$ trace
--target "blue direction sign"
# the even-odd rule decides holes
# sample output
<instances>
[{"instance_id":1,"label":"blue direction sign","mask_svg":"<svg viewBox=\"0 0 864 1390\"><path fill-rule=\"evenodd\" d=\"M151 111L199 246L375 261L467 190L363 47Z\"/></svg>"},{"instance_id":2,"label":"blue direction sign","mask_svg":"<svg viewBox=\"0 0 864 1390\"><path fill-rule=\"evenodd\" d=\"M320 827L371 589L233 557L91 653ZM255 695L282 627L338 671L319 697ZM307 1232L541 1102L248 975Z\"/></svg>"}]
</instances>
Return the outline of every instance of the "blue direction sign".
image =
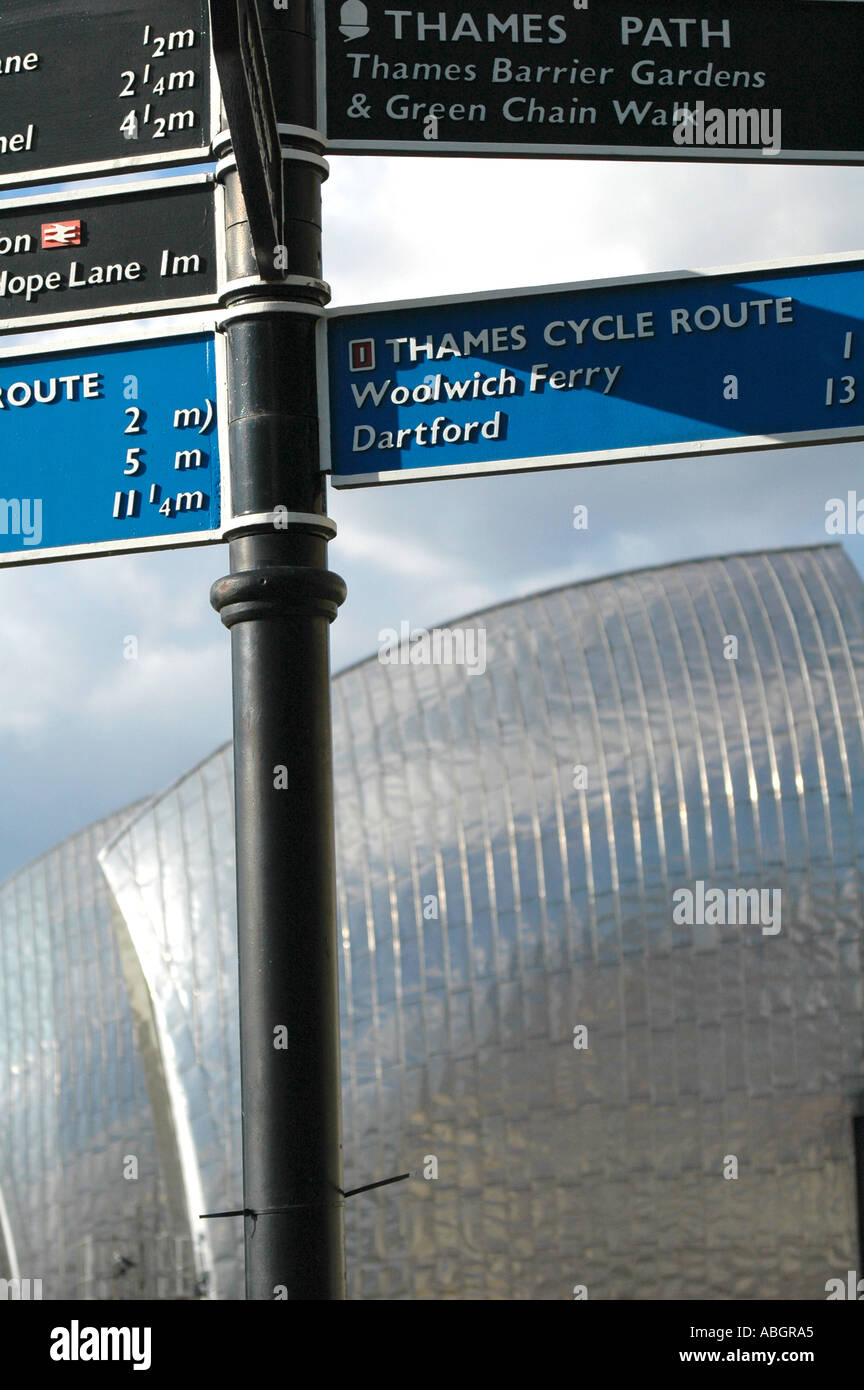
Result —
<instances>
[{"instance_id":1,"label":"blue direction sign","mask_svg":"<svg viewBox=\"0 0 864 1390\"><path fill-rule=\"evenodd\" d=\"M329 311L322 336L323 433L334 484L342 487L446 477L843 441L864 437L864 254L815 261L644 277Z\"/></svg>"},{"instance_id":2,"label":"blue direction sign","mask_svg":"<svg viewBox=\"0 0 864 1390\"><path fill-rule=\"evenodd\" d=\"M0 350L0 566L219 541L222 497L219 421L226 417L218 402L218 355L222 348L213 324L195 315L176 327L118 329L89 346L86 332L76 334L79 347L68 350L69 335L45 334L43 343Z\"/></svg>"}]
</instances>

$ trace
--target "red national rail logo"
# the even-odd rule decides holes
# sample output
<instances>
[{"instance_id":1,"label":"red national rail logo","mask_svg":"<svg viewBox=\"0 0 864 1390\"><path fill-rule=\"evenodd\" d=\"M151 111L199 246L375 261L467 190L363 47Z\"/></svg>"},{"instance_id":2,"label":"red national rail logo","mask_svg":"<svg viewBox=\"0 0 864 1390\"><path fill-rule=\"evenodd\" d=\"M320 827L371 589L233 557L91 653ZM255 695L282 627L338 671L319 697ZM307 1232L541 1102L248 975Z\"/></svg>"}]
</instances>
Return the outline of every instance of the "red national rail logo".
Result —
<instances>
[{"instance_id":1,"label":"red national rail logo","mask_svg":"<svg viewBox=\"0 0 864 1390\"><path fill-rule=\"evenodd\" d=\"M82 242L83 223L79 220L69 220L41 224L41 249L47 249L68 246L80 246Z\"/></svg>"}]
</instances>

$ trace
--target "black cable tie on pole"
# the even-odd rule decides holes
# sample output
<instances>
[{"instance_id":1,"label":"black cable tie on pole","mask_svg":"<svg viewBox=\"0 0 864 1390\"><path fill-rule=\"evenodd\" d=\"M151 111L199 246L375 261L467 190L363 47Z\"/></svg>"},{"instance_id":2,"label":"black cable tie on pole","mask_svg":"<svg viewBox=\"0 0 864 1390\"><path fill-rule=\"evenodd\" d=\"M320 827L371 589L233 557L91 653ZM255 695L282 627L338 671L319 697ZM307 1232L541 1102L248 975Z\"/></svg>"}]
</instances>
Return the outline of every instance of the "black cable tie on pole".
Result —
<instances>
[{"instance_id":1,"label":"black cable tie on pole","mask_svg":"<svg viewBox=\"0 0 864 1390\"><path fill-rule=\"evenodd\" d=\"M238 1216L253 1216L257 1214L250 1209L243 1208L234 1210L213 1213L199 1214L199 1219L207 1219Z\"/></svg>"},{"instance_id":2,"label":"black cable tie on pole","mask_svg":"<svg viewBox=\"0 0 864 1390\"><path fill-rule=\"evenodd\" d=\"M412 1173L408 1172L397 1176L375 1182L353 1189L347 1191L343 1191L342 1195L346 1198L381 1187L403 1181L413 1176Z\"/></svg>"},{"instance_id":3,"label":"black cable tie on pole","mask_svg":"<svg viewBox=\"0 0 864 1390\"><path fill-rule=\"evenodd\" d=\"M262 1215L277 1214L322 1205L321 1203L297 1203L260 1209L242 1208L210 1213L199 1214L199 1219L211 1219L241 1216L250 1217L255 1221ZM339 1189L341 1195L345 1198L351 1197L358 1194L403 1181L414 1176L410 1171L402 1174L346 1191Z\"/></svg>"},{"instance_id":4,"label":"black cable tie on pole","mask_svg":"<svg viewBox=\"0 0 864 1390\"><path fill-rule=\"evenodd\" d=\"M307 1209L327 1204L319 1202L309 1202L283 1205L259 1209L243 1208L213 1213L199 1214L199 1219L208 1219L224 1217L247 1216L257 1219L260 1215L279 1214L295 1210ZM340 1195L346 1195L340 1189Z\"/></svg>"}]
</instances>

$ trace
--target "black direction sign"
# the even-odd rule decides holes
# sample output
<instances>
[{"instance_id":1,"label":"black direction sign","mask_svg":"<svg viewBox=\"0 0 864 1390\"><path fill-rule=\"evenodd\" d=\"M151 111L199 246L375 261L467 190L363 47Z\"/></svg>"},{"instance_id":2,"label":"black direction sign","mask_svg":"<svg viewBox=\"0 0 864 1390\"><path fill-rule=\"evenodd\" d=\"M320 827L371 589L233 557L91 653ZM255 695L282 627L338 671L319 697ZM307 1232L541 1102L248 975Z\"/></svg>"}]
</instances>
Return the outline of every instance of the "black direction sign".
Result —
<instances>
[{"instance_id":1,"label":"black direction sign","mask_svg":"<svg viewBox=\"0 0 864 1390\"><path fill-rule=\"evenodd\" d=\"M0 186L42 183L81 175L203 160L209 156L212 128L209 37L207 30L207 0L3 0L0 16Z\"/></svg>"},{"instance_id":2,"label":"black direction sign","mask_svg":"<svg viewBox=\"0 0 864 1390\"><path fill-rule=\"evenodd\" d=\"M212 176L204 173L188 177L128 184L93 190L0 201L0 333L136 315L147 315L215 305L217 292L215 213Z\"/></svg>"},{"instance_id":3,"label":"black direction sign","mask_svg":"<svg viewBox=\"0 0 864 1390\"><path fill-rule=\"evenodd\" d=\"M864 158L864 6L861 0L704 0L692 7L632 0L532 0L526 5L449 0L392 7L361 0L316 0L318 39L324 50L319 119L331 152L559 156L835 163L860 163Z\"/></svg>"},{"instance_id":4,"label":"black direction sign","mask_svg":"<svg viewBox=\"0 0 864 1390\"><path fill-rule=\"evenodd\" d=\"M259 274L263 279L282 278L275 268L275 249L284 245L284 207L282 157L266 55L255 0L210 0L212 42L233 151L244 199Z\"/></svg>"}]
</instances>

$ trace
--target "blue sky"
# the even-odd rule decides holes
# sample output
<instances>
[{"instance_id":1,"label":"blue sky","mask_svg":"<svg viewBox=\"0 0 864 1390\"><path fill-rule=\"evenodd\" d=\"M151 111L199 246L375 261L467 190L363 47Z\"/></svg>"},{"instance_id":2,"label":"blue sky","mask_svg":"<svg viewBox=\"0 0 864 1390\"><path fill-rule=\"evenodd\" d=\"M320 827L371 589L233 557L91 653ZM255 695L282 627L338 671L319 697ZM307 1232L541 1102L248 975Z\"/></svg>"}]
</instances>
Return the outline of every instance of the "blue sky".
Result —
<instances>
[{"instance_id":1,"label":"blue sky","mask_svg":"<svg viewBox=\"0 0 864 1390\"><path fill-rule=\"evenodd\" d=\"M333 155L325 196L325 273L338 305L822 255L863 249L864 188L860 169L539 160L380 159ZM428 626L532 590L630 568L740 550L825 542L825 501L864 486L864 443L385 487L330 494L330 512L339 526L330 565L348 581L348 599L332 629L333 670L373 653L382 627ZM215 547L0 571L0 771L0 875L5 876L85 824L165 785L231 735L229 636L208 604L209 585L227 570L227 548ZM577 502L589 506L588 530L573 531L572 512ZM864 570L864 536L844 542L859 570ZM124 660L124 638L138 637L139 661Z\"/></svg>"}]
</instances>

